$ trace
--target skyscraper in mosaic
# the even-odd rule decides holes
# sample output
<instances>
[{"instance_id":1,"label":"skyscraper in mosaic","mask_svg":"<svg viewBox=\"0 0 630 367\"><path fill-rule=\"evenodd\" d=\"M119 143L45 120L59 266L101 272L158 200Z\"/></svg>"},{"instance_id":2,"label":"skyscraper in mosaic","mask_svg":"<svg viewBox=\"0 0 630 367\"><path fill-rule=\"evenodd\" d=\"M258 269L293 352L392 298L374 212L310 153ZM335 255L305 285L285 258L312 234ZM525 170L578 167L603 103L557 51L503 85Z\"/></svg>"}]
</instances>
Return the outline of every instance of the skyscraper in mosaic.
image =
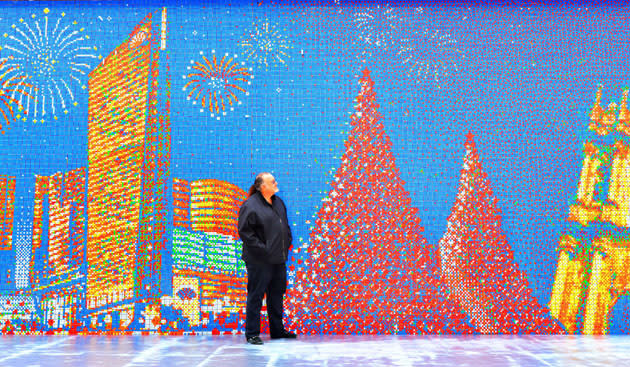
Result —
<instances>
[{"instance_id":1,"label":"skyscraper in mosaic","mask_svg":"<svg viewBox=\"0 0 630 367\"><path fill-rule=\"evenodd\" d=\"M34 296L39 300L41 316L47 326L53 328L70 328L79 324L85 309L86 273L85 250L87 217L86 213L87 197L86 183L87 179L87 171L84 166L65 173L58 172L50 176L39 175L35 177L35 183L32 242L29 271L31 287Z\"/></svg>"},{"instance_id":2,"label":"skyscraper in mosaic","mask_svg":"<svg viewBox=\"0 0 630 367\"><path fill-rule=\"evenodd\" d=\"M0 176L0 291L15 289L14 275L15 267L15 253L13 245L13 231L14 215L15 193L15 187L16 181L14 177Z\"/></svg>"},{"instance_id":3,"label":"skyscraper in mosaic","mask_svg":"<svg viewBox=\"0 0 630 367\"><path fill-rule=\"evenodd\" d=\"M134 328L155 328L160 319L160 298L165 292L170 294L170 275L162 272L163 261L168 261L167 208L166 195L170 161L170 86L168 60L166 49L166 8L148 15L136 26L127 39L108 55L90 74L89 84L88 151L89 178L88 183L88 232L87 255L88 266L87 289L87 307L92 326L111 323L111 327L125 329L133 322L137 322Z\"/></svg>"}]
</instances>

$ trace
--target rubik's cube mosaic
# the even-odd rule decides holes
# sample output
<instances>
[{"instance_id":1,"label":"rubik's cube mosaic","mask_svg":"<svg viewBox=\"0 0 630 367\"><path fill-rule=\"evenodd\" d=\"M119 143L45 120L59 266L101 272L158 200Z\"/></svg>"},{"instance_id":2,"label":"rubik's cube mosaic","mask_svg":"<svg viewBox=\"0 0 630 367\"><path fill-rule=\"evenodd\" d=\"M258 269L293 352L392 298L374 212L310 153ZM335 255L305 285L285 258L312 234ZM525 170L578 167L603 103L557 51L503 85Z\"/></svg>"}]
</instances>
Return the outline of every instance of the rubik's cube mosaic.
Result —
<instances>
[{"instance_id":1,"label":"rubik's cube mosaic","mask_svg":"<svg viewBox=\"0 0 630 367\"><path fill-rule=\"evenodd\" d=\"M293 235L285 309L287 328L303 333L354 334L626 334L630 332L630 112L628 108L630 9L619 6L470 5L419 2L317 1L146 2L3 3L0 18L0 329L2 334L243 334L247 275L236 227L238 211L257 172L270 171L276 178L289 213Z\"/></svg>"}]
</instances>

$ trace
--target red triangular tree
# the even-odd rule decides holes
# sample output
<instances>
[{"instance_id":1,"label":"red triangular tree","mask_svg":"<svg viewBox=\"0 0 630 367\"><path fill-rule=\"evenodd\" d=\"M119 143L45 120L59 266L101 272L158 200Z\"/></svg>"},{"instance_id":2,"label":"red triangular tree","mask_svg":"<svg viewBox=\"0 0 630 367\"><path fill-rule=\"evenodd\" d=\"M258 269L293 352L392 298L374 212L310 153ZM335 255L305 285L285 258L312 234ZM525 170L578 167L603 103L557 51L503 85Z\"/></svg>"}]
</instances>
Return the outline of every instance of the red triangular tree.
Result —
<instances>
[{"instance_id":1,"label":"red triangular tree","mask_svg":"<svg viewBox=\"0 0 630 367\"><path fill-rule=\"evenodd\" d=\"M392 145L382 125L372 81L366 68L359 82L361 88L351 120L352 129L346 143L341 166L336 172L331 191L324 200L311 235L304 264L298 272L287 297L287 314L299 331L309 333L425 333L470 332L472 328L464 314L440 292L439 265L436 247L427 243L415 208L411 208L409 194L404 188L391 149Z\"/></svg>"},{"instance_id":2,"label":"red triangular tree","mask_svg":"<svg viewBox=\"0 0 630 367\"><path fill-rule=\"evenodd\" d=\"M514 262L513 253L501 228L501 214L487 176L482 167L481 161L475 145L473 135L469 132L465 145L466 149L458 194L448 221L447 231L439 243L442 261L442 280L448 285L452 299L456 301L469 316L478 331L484 333L561 333L562 329L556 321L549 316L549 310L545 307L541 306L531 292L525 274L518 269L518 265Z\"/></svg>"}]
</instances>

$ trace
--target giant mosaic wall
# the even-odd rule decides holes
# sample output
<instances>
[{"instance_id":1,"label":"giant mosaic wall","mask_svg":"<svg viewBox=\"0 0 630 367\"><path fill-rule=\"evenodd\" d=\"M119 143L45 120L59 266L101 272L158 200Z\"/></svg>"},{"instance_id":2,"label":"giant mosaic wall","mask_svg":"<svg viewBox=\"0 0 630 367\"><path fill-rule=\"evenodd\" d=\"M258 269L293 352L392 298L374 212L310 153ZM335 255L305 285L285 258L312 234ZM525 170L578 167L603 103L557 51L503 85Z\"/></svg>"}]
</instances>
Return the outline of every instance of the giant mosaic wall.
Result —
<instances>
[{"instance_id":1,"label":"giant mosaic wall","mask_svg":"<svg viewBox=\"0 0 630 367\"><path fill-rule=\"evenodd\" d=\"M616 6L440 5L435 2L265 1L224 2L5 2L0 12L0 326L2 334L242 334L247 276L236 226L238 210L257 172L273 172L287 207L293 235L285 310L288 328L306 334L512 334L541 333L627 334L630 330L630 112L628 108L630 9Z\"/></svg>"}]
</instances>

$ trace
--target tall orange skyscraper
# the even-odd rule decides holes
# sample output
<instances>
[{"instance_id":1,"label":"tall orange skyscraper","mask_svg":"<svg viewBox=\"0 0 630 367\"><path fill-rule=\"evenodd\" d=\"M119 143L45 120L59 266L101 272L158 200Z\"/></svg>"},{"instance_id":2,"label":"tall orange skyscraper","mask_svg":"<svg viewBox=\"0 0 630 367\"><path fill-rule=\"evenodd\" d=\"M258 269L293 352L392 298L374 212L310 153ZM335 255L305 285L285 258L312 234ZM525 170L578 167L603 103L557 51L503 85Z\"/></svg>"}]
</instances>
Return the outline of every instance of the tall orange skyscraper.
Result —
<instances>
[{"instance_id":1,"label":"tall orange skyscraper","mask_svg":"<svg viewBox=\"0 0 630 367\"><path fill-rule=\"evenodd\" d=\"M16 177L0 176L0 290L9 289L15 289L14 277L15 261L15 253L13 250L13 232L15 191Z\"/></svg>"},{"instance_id":2,"label":"tall orange skyscraper","mask_svg":"<svg viewBox=\"0 0 630 367\"><path fill-rule=\"evenodd\" d=\"M85 261L86 227L87 222L86 209L86 189L87 171L84 166L65 173L58 172L50 176L37 175L35 181L32 245L29 270L32 293L40 300L42 315L47 327L56 328L70 328L79 321L85 309L86 272Z\"/></svg>"},{"instance_id":3,"label":"tall orange skyscraper","mask_svg":"<svg viewBox=\"0 0 630 367\"><path fill-rule=\"evenodd\" d=\"M170 160L170 129L169 110L170 86L166 48L166 8L148 15L136 26L127 39L114 50L90 73L89 84L88 151L88 177L87 307L93 327L100 322L111 323L110 327L125 329L133 322L138 322L133 328L150 329L159 324L160 297L168 283L162 273L162 259L168 251L166 194Z\"/></svg>"}]
</instances>

